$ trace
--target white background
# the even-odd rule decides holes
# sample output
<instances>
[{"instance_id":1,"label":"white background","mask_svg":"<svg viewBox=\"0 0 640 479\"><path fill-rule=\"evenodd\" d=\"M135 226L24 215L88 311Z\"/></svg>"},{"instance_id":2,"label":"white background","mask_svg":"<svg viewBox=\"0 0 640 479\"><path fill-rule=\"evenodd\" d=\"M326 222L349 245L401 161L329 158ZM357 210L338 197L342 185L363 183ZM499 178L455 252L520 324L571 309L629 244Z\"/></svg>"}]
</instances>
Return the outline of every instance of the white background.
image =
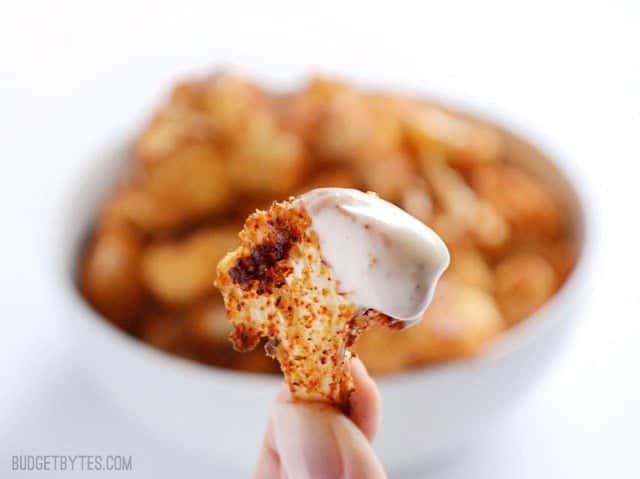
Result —
<instances>
[{"instance_id":1,"label":"white background","mask_svg":"<svg viewBox=\"0 0 640 479\"><path fill-rule=\"evenodd\" d=\"M602 2L570 1L501 2L487 0L462 2L338 2L179 2L30 2L2 3L0 18L0 290L0 476L20 477L8 471L11 454L133 454L136 477L231 477L229 472L169 447L148 432L136 428L93 388L89 379L76 372L79 359L70 354L64 313L56 307L57 284L45 271L51 254L49 233L60 199L81 165L117 132L134 131L175 78L221 65L235 65L266 80L293 82L310 70L341 72L365 82L403 87L456 101L510 120L533 131L582 174L591 193L591 206L597 229L595 266L580 322L558 362L506 423L492 432L485 442L451 463L414 475L427 478L640 478L640 254L640 200L640 3L635 0Z\"/></svg>"}]
</instances>

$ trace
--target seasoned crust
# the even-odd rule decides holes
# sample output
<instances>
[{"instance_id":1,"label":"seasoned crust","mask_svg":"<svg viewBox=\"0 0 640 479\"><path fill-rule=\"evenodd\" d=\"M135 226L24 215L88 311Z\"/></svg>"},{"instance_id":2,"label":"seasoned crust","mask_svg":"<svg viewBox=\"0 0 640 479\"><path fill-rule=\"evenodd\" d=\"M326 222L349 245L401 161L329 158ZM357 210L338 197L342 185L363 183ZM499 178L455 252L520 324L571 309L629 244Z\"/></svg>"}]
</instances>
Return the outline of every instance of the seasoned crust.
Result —
<instances>
[{"instance_id":1,"label":"seasoned crust","mask_svg":"<svg viewBox=\"0 0 640 479\"><path fill-rule=\"evenodd\" d=\"M277 216L266 220L266 234L261 243L252 246L249 254L238 258L236 263L229 271L233 283L245 289L255 287L257 294L271 293L274 287L283 287L286 276L290 271L290 267L280 262L287 259L290 251L294 244L302 238L304 231L309 225L305 218ZM256 229L261 227L259 219L254 221L250 219L246 224L251 228Z\"/></svg>"},{"instance_id":2,"label":"seasoned crust","mask_svg":"<svg viewBox=\"0 0 640 479\"><path fill-rule=\"evenodd\" d=\"M352 381L346 365L347 349L370 323L388 319L375 312L361 312L340 291L340 285L329 266L323 261L317 236L310 228L311 221L306 211L292 202L272 203L268 212L258 210L248 218L240 235L240 247L223 258L219 264L216 285L223 294L228 317L235 328L230 337L236 350L246 351L254 348L263 336L268 338L267 353L278 360L294 399L328 402L345 408L352 388Z\"/></svg>"}]
</instances>

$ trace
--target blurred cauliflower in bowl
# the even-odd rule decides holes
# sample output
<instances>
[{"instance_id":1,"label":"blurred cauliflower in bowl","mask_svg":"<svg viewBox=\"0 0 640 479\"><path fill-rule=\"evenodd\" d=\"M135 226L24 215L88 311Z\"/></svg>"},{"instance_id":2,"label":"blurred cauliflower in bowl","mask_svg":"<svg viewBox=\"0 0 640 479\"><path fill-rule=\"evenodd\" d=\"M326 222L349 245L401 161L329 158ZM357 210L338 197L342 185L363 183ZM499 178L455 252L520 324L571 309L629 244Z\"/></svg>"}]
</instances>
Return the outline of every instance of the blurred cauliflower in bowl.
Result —
<instances>
[{"instance_id":1,"label":"blurred cauliflower in bowl","mask_svg":"<svg viewBox=\"0 0 640 479\"><path fill-rule=\"evenodd\" d=\"M381 375L479 354L500 334L528 317L557 292L574 267L577 248L568 228L568 215L551 190L519 166L504 134L492 126L419 99L393 94L368 91L326 78L314 78L301 89L287 93L271 92L237 75L220 73L177 85L137 139L128 176L113 188L101 207L91 238L82 254L78 286L85 297L110 322L149 345L198 362L237 370L276 373L278 365L258 351L248 355L235 353L226 339L230 330L219 293L213 287L216 265L225 252L234 249L244 216L256 208L319 186L349 187L378 193L382 198L395 203L438 232L451 250L452 263L423 321L414 328L398 332L367 331L355 348L373 373Z\"/></svg>"}]
</instances>

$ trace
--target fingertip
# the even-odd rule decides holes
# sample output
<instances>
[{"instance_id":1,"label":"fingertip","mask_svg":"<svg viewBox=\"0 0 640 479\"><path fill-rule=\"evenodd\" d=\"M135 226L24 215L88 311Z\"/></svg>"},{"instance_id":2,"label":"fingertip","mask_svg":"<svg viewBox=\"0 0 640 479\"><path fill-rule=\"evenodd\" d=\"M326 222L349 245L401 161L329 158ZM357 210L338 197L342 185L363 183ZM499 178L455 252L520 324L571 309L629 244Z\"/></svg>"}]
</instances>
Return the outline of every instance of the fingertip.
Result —
<instances>
[{"instance_id":1,"label":"fingertip","mask_svg":"<svg viewBox=\"0 0 640 479\"><path fill-rule=\"evenodd\" d=\"M363 433L367 440L372 441L378 431L381 417L381 400L378 388L376 384L369 374L365 366L359 358L355 357L350 359L349 363L349 367L354 383L354 390L349 399L349 417ZM286 382L282 382L274 402L280 403L292 401L292 396L290 390Z\"/></svg>"},{"instance_id":2,"label":"fingertip","mask_svg":"<svg viewBox=\"0 0 640 479\"><path fill-rule=\"evenodd\" d=\"M290 402L292 398L291 394L290 389L286 383L287 382L282 382L275 399L276 402Z\"/></svg>"},{"instance_id":3,"label":"fingertip","mask_svg":"<svg viewBox=\"0 0 640 479\"><path fill-rule=\"evenodd\" d=\"M378 388L376 384L369 374L365 366L359 358L352 358L350 362L350 367L355 389L350 398L350 418L363 433L369 441L373 440L379 428L381 417L381 400Z\"/></svg>"},{"instance_id":4,"label":"fingertip","mask_svg":"<svg viewBox=\"0 0 640 479\"><path fill-rule=\"evenodd\" d=\"M384 470L371 445L363 433L354 422L340 413L337 409L326 404L316 403L275 403L272 412L272 449L277 455L277 462L274 457L264 456L261 471L276 471L281 473L270 477L305 478L335 478L339 477L381 479L385 477Z\"/></svg>"},{"instance_id":5,"label":"fingertip","mask_svg":"<svg viewBox=\"0 0 640 479\"><path fill-rule=\"evenodd\" d=\"M339 445L342 468L342 475L339 477L377 479L382 479L387 478L381 463L368 439L363 432L354 422L346 419L343 415L332 422L333 436Z\"/></svg>"}]
</instances>

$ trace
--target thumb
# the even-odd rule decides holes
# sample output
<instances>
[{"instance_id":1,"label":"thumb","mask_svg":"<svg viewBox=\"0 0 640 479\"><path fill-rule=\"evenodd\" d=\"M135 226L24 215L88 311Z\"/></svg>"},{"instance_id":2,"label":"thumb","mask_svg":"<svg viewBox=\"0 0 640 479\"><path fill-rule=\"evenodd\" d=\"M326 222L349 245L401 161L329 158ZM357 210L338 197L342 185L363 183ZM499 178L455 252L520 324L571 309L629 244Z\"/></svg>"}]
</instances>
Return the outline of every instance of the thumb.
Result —
<instances>
[{"instance_id":1,"label":"thumb","mask_svg":"<svg viewBox=\"0 0 640 479\"><path fill-rule=\"evenodd\" d=\"M275 403L272 414L272 446L279 458L282 476L287 478L304 479L342 478L347 479L380 479L385 477L384 471L371 446L364 435L351 420L330 406L310 403Z\"/></svg>"}]
</instances>

